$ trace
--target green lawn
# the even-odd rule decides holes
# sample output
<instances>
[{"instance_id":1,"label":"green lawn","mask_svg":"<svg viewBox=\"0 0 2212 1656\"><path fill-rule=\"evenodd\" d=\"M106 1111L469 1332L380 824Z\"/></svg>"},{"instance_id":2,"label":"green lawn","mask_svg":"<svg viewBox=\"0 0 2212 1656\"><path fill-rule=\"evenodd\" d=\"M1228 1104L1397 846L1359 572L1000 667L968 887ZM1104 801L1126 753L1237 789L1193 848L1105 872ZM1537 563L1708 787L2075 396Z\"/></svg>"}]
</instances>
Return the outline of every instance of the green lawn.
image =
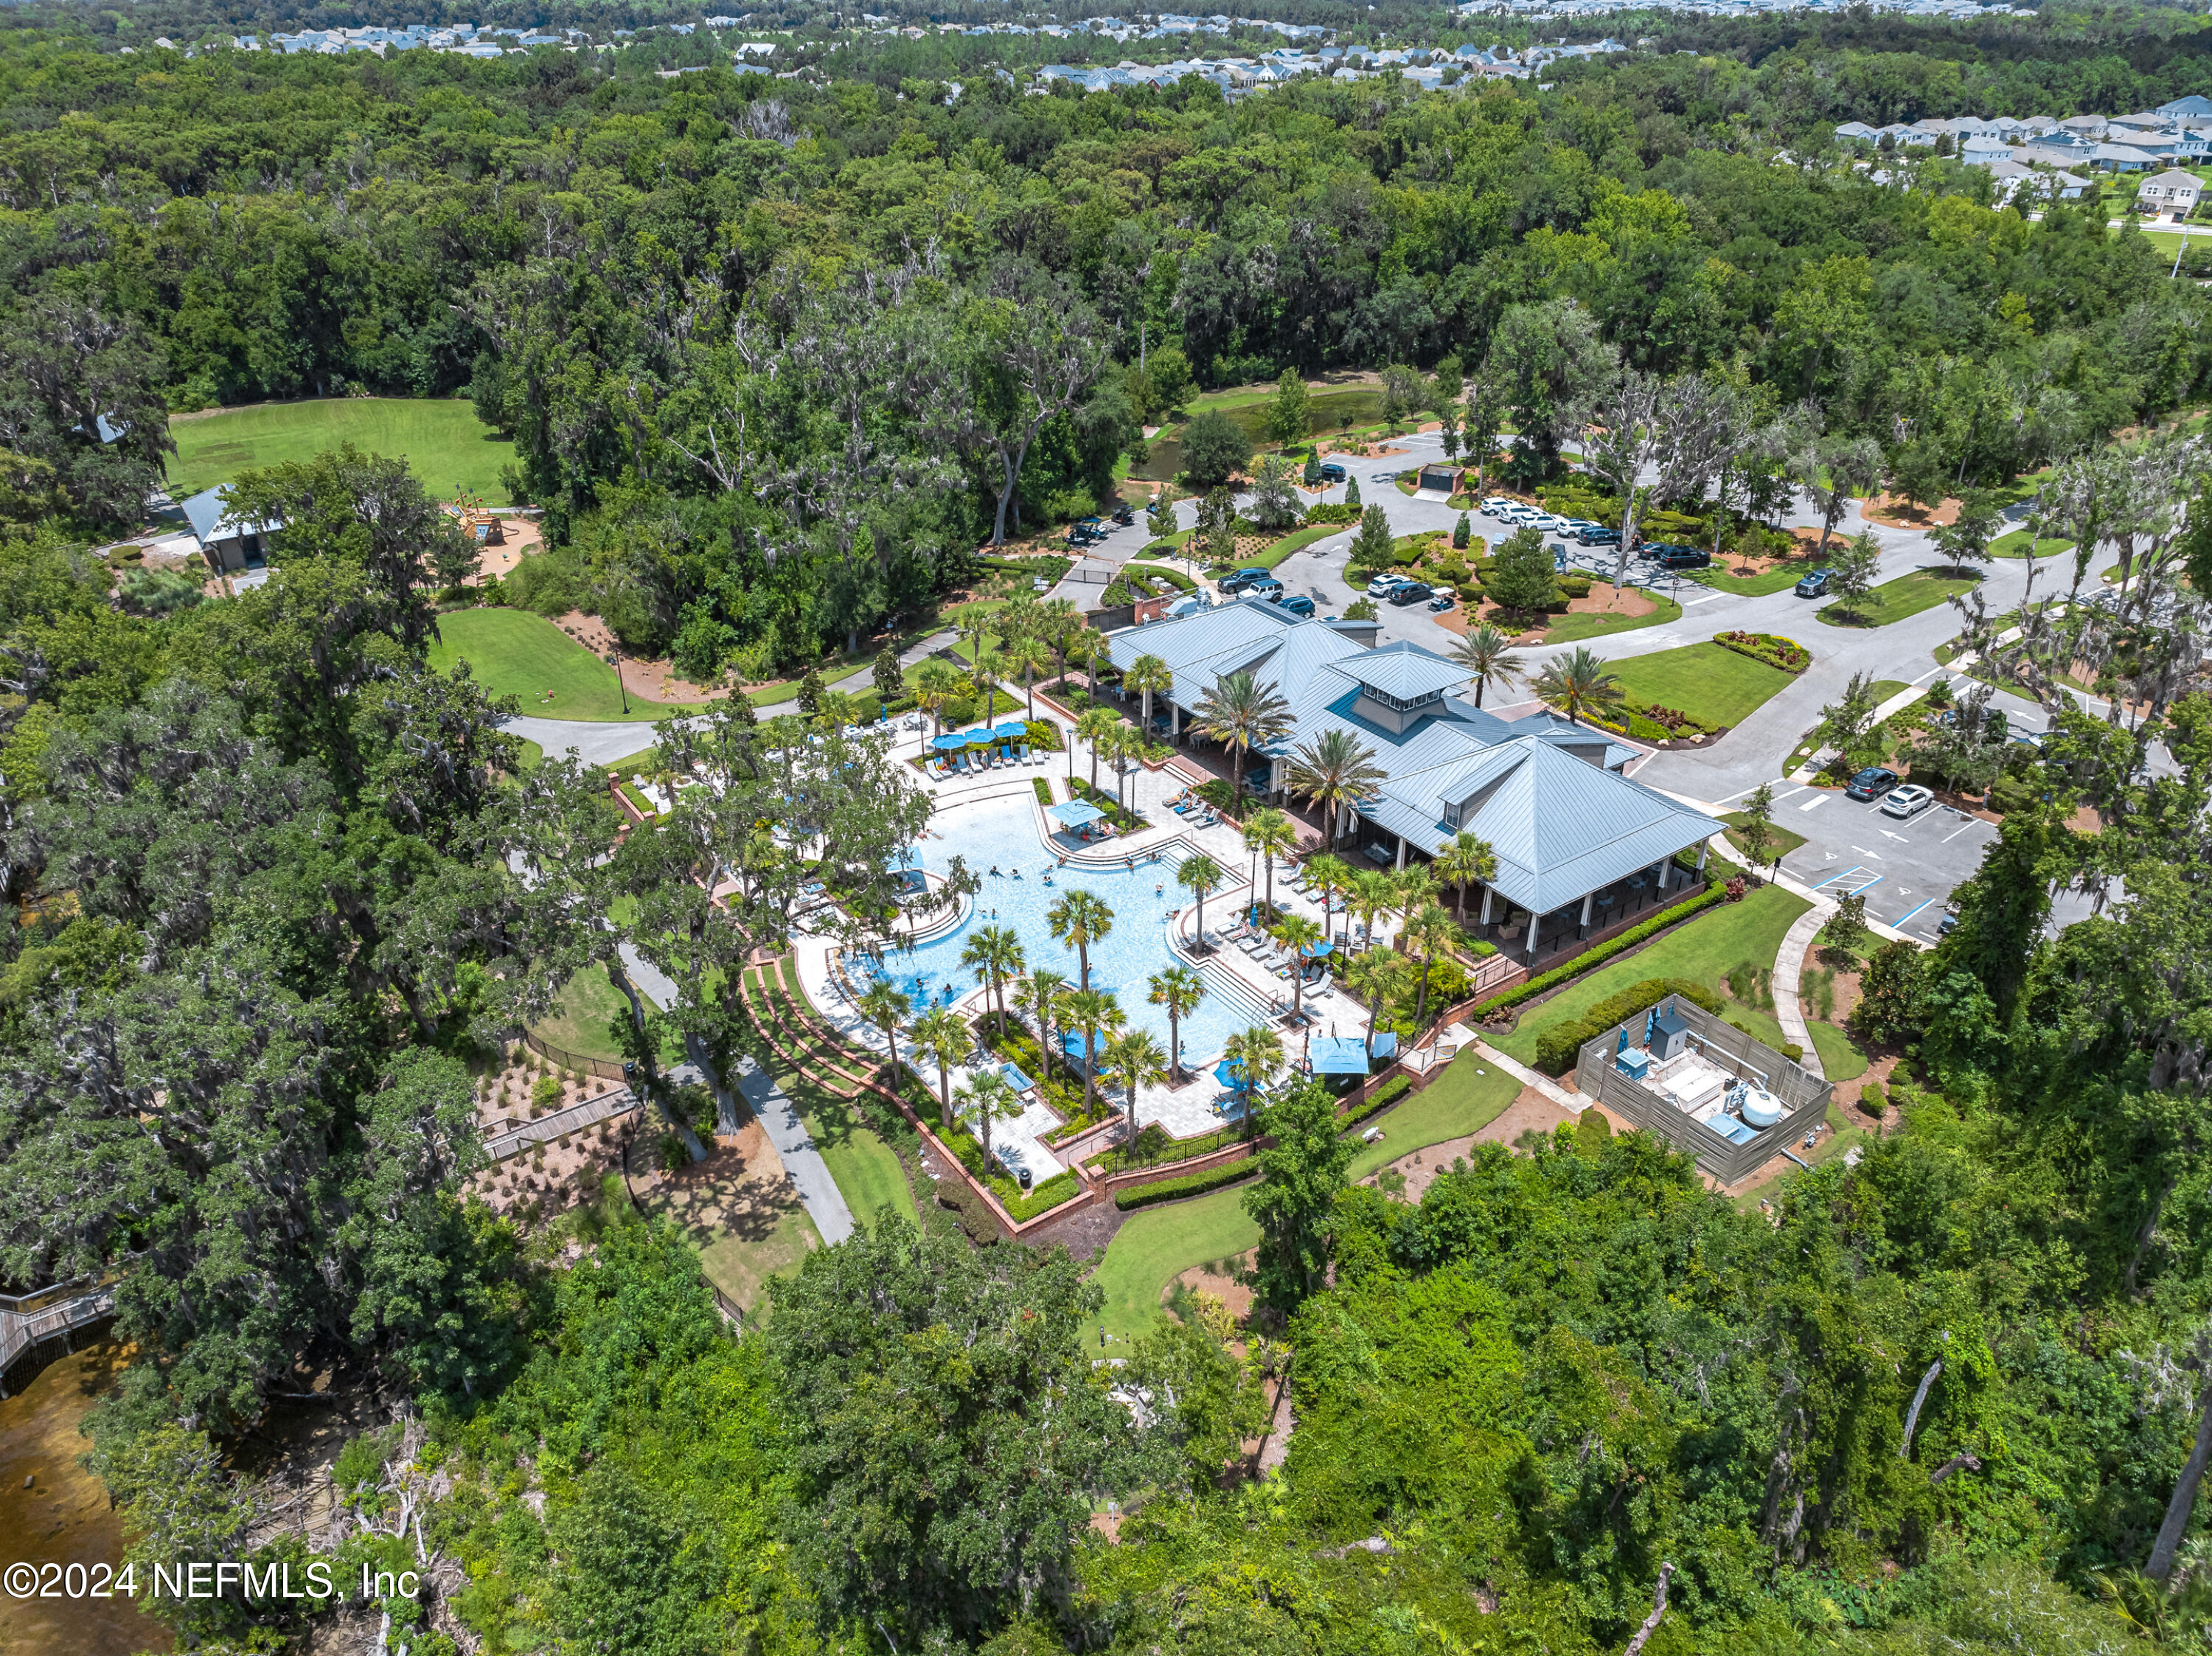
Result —
<instances>
[{"instance_id":1,"label":"green lawn","mask_svg":"<svg viewBox=\"0 0 2212 1656\"><path fill-rule=\"evenodd\" d=\"M1574 1019L1599 1000L1644 980L1673 976L1690 978L1724 994L1726 971L1744 961L1771 967L1790 926L1811 905L1778 886L1768 885L1749 894L1741 902L1718 905L1678 927L1644 949L1591 973L1523 1014L1513 1032L1492 1043L1526 1064L1534 1061L1537 1036L1544 1030Z\"/></svg>"},{"instance_id":2,"label":"green lawn","mask_svg":"<svg viewBox=\"0 0 2212 1656\"><path fill-rule=\"evenodd\" d=\"M822 1246L819 1233L802 1205L794 1205L777 1215L773 1226L764 1236L751 1238L721 1230L703 1241L694 1240L703 1274L749 1314L766 1304L769 1278L793 1274L808 1253Z\"/></svg>"},{"instance_id":3,"label":"green lawn","mask_svg":"<svg viewBox=\"0 0 2212 1656\"><path fill-rule=\"evenodd\" d=\"M775 1077L798 1109L840 1191L856 1219L872 1226L886 1208L897 1218L914 1222L916 1217L911 1191L896 1152L868 1124L853 1102L821 1089L799 1076L778 1072Z\"/></svg>"},{"instance_id":4,"label":"green lawn","mask_svg":"<svg viewBox=\"0 0 2212 1656\"><path fill-rule=\"evenodd\" d=\"M1785 857L1805 843L1805 836L1793 832L1776 822L1769 821L1766 858ZM1741 831L1748 823L1749 819L1743 811L1724 813L1722 820L1731 826L1726 836L1730 844L1748 855L1749 849Z\"/></svg>"},{"instance_id":5,"label":"green lawn","mask_svg":"<svg viewBox=\"0 0 2212 1656\"><path fill-rule=\"evenodd\" d=\"M254 407L234 412L173 417L170 430L179 449L170 465L170 493L179 500L252 469L304 459L349 441L368 452L406 458L429 494L444 499L465 489L496 506L507 503L499 470L515 460L515 446L482 424L468 399L336 398Z\"/></svg>"},{"instance_id":6,"label":"green lawn","mask_svg":"<svg viewBox=\"0 0 2212 1656\"><path fill-rule=\"evenodd\" d=\"M1138 1210L1121 1226L1097 1265L1091 1278L1105 1295L1100 1325L1111 1336L1127 1339L1146 1331L1159 1311L1159 1295L1170 1279L1196 1265L1245 1253L1258 1243L1259 1228L1243 1210L1243 1187L1233 1186L1188 1202Z\"/></svg>"},{"instance_id":7,"label":"green lawn","mask_svg":"<svg viewBox=\"0 0 2212 1656\"><path fill-rule=\"evenodd\" d=\"M1359 1144L1348 1174L1354 1182L1365 1179L1387 1164L1417 1149L1475 1132L1503 1114L1520 1092L1520 1082L1492 1063L1484 1060L1471 1047L1462 1052L1437 1080L1371 1123L1383 1128L1384 1138L1374 1145Z\"/></svg>"},{"instance_id":8,"label":"green lawn","mask_svg":"<svg viewBox=\"0 0 2212 1656\"><path fill-rule=\"evenodd\" d=\"M1869 1057L1844 1029L1834 1025L1809 1019L1807 1025L1826 1079L1832 1083L1848 1082L1863 1075L1869 1067Z\"/></svg>"},{"instance_id":9,"label":"green lawn","mask_svg":"<svg viewBox=\"0 0 2212 1656\"><path fill-rule=\"evenodd\" d=\"M2009 559L2022 559L2030 555L2029 546L2032 537L2027 530L2019 530L2001 537L1990 543L1990 549L1995 557ZM2047 537L2034 541L2033 555L2038 558L2055 555L2070 549L2073 543L2063 537Z\"/></svg>"},{"instance_id":10,"label":"green lawn","mask_svg":"<svg viewBox=\"0 0 2212 1656\"><path fill-rule=\"evenodd\" d=\"M1137 1211L1119 1229L1093 1275L1106 1297L1101 1325L1109 1335L1126 1338L1145 1331L1158 1311L1160 1293L1172 1277L1194 1265L1243 1253L1258 1242L1258 1229L1242 1208L1243 1186L1188 1202ZM1412 1151L1475 1132L1503 1113L1520 1091L1519 1082L1468 1048L1431 1085L1374 1120L1385 1135L1376 1144L1358 1144L1347 1175L1355 1183Z\"/></svg>"},{"instance_id":11,"label":"green lawn","mask_svg":"<svg viewBox=\"0 0 2212 1656\"><path fill-rule=\"evenodd\" d=\"M1820 566L1817 561L1808 560L1786 563L1759 574L1744 579L1729 573L1719 564L1701 569L1683 572L1689 579L1714 590L1745 596L1765 596L1792 587L1805 573Z\"/></svg>"},{"instance_id":12,"label":"green lawn","mask_svg":"<svg viewBox=\"0 0 2212 1656\"><path fill-rule=\"evenodd\" d=\"M1714 725L1735 726L1795 679L1792 674L1710 641L1626 659L1609 665L1634 704L1656 704L1676 709Z\"/></svg>"},{"instance_id":13,"label":"green lawn","mask_svg":"<svg viewBox=\"0 0 2212 1656\"><path fill-rule=\"evenodd\" d=\"M429 665L441 671L448 670L457 659L467 659L476 680L491 694L517 695L526 713L550 719L651 722L674 712L696 709L641 700L633 686L625 713L614 669L544 618L526 611L503 609L477 609L450 611L439 618L441 638L430 651Z\"/></svg>"},{"instance_id":14,"label":"green lawn","mask_svg":"<svg viewBox=\"0 0 2212 1656\"><path fill-rule=\"evenodd\" d=\"M1978 575L1959 575L1949 572L1949 566L1928 566L1874 588L1867 599L1854 610L1845 611L1839 599L1816 611L1818 620L1828 625L1872 628L1890 624L1936 606L1978 585Z\"/></svg>"},{"instance_id":15,"label":"green lawn","mask_svg":"<svg viewBox=\"0 0 2212 1656\"><path fill-rule=\"evenodd\" d=\"M1323 525L1310 526L1295 531L1253 556L1250 566L1273 569L1294 553L1330 536L1351 532L1355 526L1347 525Z\"/></svg>"},{"instance_id":16,"label":"green lawn","mask_svg":"<svg viewBox=\"0 0 2212 1656\"><path fill-rule=\"evenodd\" d=\"M1648 615L1634 617L1605 614L1571 614L1551 619L1544 628L1543 641L1547 643L1571 642L1664 624L1681 619L1681 607L1674 599L1653 593L1656 607Z\"/></svg>"},{"instance_id":17,"label":"green lawn","mask_svg":"<svg viewBox=\"0 0 2212 1656\"><path fill-rule=\"evenodd\" d=\"M611 1016L630 1016L629 1003L611 981L603 968L592 965L579 972L563 986L559 994L560 1011L532 1027L530 1031L550 1044L584 1056L619 1062L623 1057L607 1027Z\"/></svg>"}]
</instances>

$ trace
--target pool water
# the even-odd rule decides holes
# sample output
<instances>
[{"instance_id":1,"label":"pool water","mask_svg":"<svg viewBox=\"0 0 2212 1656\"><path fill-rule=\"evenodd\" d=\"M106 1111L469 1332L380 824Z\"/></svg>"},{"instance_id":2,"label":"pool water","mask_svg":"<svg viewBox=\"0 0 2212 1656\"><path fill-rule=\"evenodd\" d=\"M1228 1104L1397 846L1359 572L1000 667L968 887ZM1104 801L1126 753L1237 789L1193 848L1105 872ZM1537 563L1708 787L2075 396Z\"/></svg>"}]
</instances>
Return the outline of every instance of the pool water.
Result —
<instances>
[{"instance_id":1,"label":"pool water","mask_svg":"<svg viewBox=\"0 0 2212 1656\"><path fill-rule=\"evenodd\" d=\"M1090 948L1091 987L1115 993L1130 1026L1153 1031L1164 1052L1170 1039L1165 1010L1149 1004L1148 978L1176 961L1165 943L1169 912L1187 903L1189 895L1173 883L1181 849L1170 848L1159 864L1139 861L1137 870L1057 868L1053 853L1042 846L1029 807L991 804L940 813L931 823L937 834L917 847L923 864L941 875L957 854L983 882L972 911L962 925L908 950L886 954L886 974L921 1010L975 988L974 971L958 964L970 932L978 925L1010 925L1021 941L1030 971L1042 966L1060 972L1073 987L1080 976L1077 952L1054 937L1045 915L1052 904L1069 889L1087 889L1114 911L1113 929ZM1207 997L1181 1022L1183 1065L1193 1069L1218 1058L1230 1035L1265 1018L1249 991L1224 984L1223 974L1200 968ZM1208 923L1217 905L1224 920L1231 908L1209 898Z\"/></svg>"}]
</instances>

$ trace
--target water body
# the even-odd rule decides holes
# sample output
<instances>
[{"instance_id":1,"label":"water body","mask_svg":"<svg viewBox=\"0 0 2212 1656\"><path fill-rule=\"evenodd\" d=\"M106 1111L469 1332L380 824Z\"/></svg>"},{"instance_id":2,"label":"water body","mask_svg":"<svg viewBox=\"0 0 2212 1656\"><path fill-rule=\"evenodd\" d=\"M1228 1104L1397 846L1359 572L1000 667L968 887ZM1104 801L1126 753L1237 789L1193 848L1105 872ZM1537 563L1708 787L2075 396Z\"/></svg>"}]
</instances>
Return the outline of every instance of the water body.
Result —
<instances>
[{"instance_id":1,"label":"water body","mask_svg":"<svg viewBox=\"0 0 2212 1656\"><path fill-rule=\"evenodd\" d=\"M92 1405L117 1382L125 1364L125 1349L113 1340L102 1340L50 1363L18 1393L0 1401L0 1566L15 1562L121 1565L124 1544L121 1524L98 1479L77 1464L90 1445L78 1428ZM127 1656L142 1650L167 1651L173 1644L167 1628L140 1613L127 1597L96 1601L38 1598L0 1600L0 1656Z\"/></svg>"},{"instance_id":2,"label":"water body","mask_svg":"<svg viewBox=\"0 0 2212 1656\"><path fill-rule=\"evenodd\" d=\"M1079 975L1077 953L1053 937L1046 913L1058 898L1079 888L1099 896L1115 913L1109 935L1090 948L1091 987L1113 992L1132 1027L1153 1031L1165 1052L1170 1024L1164 1010L1147 1002L1149 977L1175 963L1165 940L1169 911L1191 901L1173 879L1180 849L1158 864L1139 861L1136 869L1055 868L1053 853L1041 843L1030 807L994 803L950 810L933 820L941 836L921 842L921 858L932 871L943 873L957 853L983 882L972 912L962 925L911 950L886 955L887 976L921 1010L975 987L974 973L958 963L969 934L979 925L1000 925L1016 931L1031 970L1043 966L1061 972L1073 986ZM1208 996L1181 1024L1183 1063L1195 1068L1218 1057L1229 1035L1265 1018L1265 1010L1216 971L1201 969ZM1208 901L1208 925L1230 921L1235 911L1228 902Z\"/></svg>"}]
</instances>

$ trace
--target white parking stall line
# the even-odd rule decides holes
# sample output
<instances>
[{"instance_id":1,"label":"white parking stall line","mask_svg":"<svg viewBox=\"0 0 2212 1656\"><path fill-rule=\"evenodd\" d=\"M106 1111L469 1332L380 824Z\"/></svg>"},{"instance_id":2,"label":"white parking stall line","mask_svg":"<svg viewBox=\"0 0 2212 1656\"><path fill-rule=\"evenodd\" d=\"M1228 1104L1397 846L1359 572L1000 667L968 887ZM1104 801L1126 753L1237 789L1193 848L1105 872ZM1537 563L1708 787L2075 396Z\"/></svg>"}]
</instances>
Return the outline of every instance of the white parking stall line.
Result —
<instances>
[{"instance_id":1,"label":"white parking stall line","mask_svg":"<svg viewBox=\"0 0 2212 1656\"><path fill-rule=\"evenodd\" d=\"M1957 837L1976 825L1976 820L1970 820L1945 838L1941 843L1948 843L1950 840Z\"/></svg>"},{"instance_id":2,"label":"white parking stall line","mask_svg":"<svg viewBox=\"0 0 2212 1656\"><path fill-rule=\"evenodd\" d=\"M1798 808L1802 811L1809 811L1827 802L1831 796L1826 793L1822 793Z\"/></svg>"},{"instance_id":3,"label":"white parking stall line","mask_svg":"<svg viewBox=\"0 0 2212 1656\"><path fill-rule=\"evenodd\" d=\"M1678 601L1679 606L1685 609L1716 600L1730 595L1723 592L1711 591L1702 597Z\"/></svg>"}]
</instances>

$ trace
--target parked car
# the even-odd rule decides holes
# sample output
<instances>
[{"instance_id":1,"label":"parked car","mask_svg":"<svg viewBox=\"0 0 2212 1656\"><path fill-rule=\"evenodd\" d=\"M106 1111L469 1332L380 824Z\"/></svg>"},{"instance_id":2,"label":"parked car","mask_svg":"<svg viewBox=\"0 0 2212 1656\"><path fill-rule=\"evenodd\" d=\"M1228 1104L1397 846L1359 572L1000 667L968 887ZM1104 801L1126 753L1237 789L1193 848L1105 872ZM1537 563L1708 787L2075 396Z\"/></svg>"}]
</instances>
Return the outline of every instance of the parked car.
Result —
<instances>
[{"instance_id":1,"label":"parked car","mask_svg":"<svg viewBox=\"0 0 2212 1656\"><path fill-rule=\"evenodd\" d=\"M1869 801L1884 794L1897 786L1901 779L1896 772L1882 767L1869 767L1855 774L1845 788L1845 798L1854 801Z\"/></svg>"},{"instance_id":2,"label":"parked car","mask_svg":"<svg viewBox=\"0 0 2212 1656\"><path fill-rule=\"evenodd\" d=\"M1388 600L1393 606L1403 607L1428 599L1433 596L1434 589L1426 583L1417 581L1405 581L1389 594Z\"/></svg>"},{"instance_id":3,"label":"parked car","mask_svg":"<svg viewBox=\"0 0 2212 1656\"><path fill-rule=\"evenodd\" d=\"M1279 600L1280 605L1286 612L1305 618L1312 618L1316 613L1316 604L1312 597L1302 594L1285 597Z\"/></svg>"},{"instance_id":4,"label":"parked car","mask_svg":"<svg viewBox=\"0 0 2212 1656\"><path fill-rule=\"evenodd\" d=\"M1364 590L1370 597L1382 597L1391 592L1397 587L1407 583L1407 578L1392 572L1386 572L1373 578Z\"/></svg>"},{"instance_id":5,"label":"parked car","mask_svg":"<svg viewBox=\"0 0 2212 1656\"><path fill-rule=\"evenodd\" d=\"M1492 496L1483 498L1480 503L1480 510L1486 515L1498 516L1516 504L1508 497Z\"/></svg>"},{"instance_id":6,"label":"parked car","mask_svg":"<svg viewBox=\"0 0 2212 1656\"><path fill-rule=\"evenodd\" d=\"M1934 793L1924 786L1909 784L1895 788L1884 797L1881 808L1884 814L1901 819L1908 819L1934 804Z\"/></svg>"},{"instance_id":7,"label":"parked car","mask_svg":"<svg viewBox=\"0 0 2212 1656\"><path fill-rule=\"evenodd\" d=\"M1710 553L1703 549L1672 543L1659 543L1649 549L1648 553L1662 569L1674 570L1708 567L1711 561Z\"/></svg>"},{"instance_id":8,"label":"parked car","mask_svg":"<svg viewBox=\"0 0 2212 1656\"><path fill-rule=\"evenodd\" d=\"M1621 538L1619 530L1601 527L1593 527L1582 530L1574 537L1584 547L1619 545Z\"/></svg>"},{"instance_id":9,"label":"parked car","mask_svg":"<svg viewBox=\"0 0 2212 1656\"><path fill-rule=\"evenodd\" d=\"M1346 482L1348 475L1345 467L1340 463L1327 462L1321 466L1320 474L1324 484L1339 484Z\"/></svg>"},{"instance_id":10,"label":"parked car","mask_svg":"<svg viewBox=\"0 0 2212 1656\"><path fill-rule=\"evenodd\" d=\"M1433 612L1441 613L1453 609L1456 602L1455 595L1449 591L1441 591L1428 603L1427 608Z\"/></svg>"},{"instance_id":11,"label":"parked car","mask_svg":"<svg viewBox=\"0 0 2212 1656\"><path fill-rule=\"evenodd\" d=\"M1126 501L1118 506L1112 514L1112 520L1116 525L1127 526L1133 525L1135 519L1133 508Z\"/></svg>"},{"instance_id":12,"label":"parked car","mask_svg":"<svg viewBox=\"0 0 2212 1656\"><path fill-rule=\"evenodd\" d=\"M1256 598L1267 602L1280 602L1285 595L1285 590L1279 581L1270 578L1264 578L1251 582L1242 589L1239 596Z\"/></svg>"},{"instance_id":13,"label":"parked car","mask_svg":"<svg viewBox=\"0 0 2212 1656\"><path fill-rule=\"evenodd\" d=\"M1801 597L1816 597L1826 595L1832 571L1824 567L1808 572L1796 583L1794 589L1796 595Z\"/></svg>"},{"instance_id":14,"label":"parked car","mask_svg":"<svg viewBox=\"0 0 2212 1656\"><path fill-rule=\"evenodd\" d=\"M1246 567L1222 578L1218 584L1219 591L1225 596L1234 596L1243 591L1255 582L1272 579L1272 572L1265 567Z\"/></svg>"}]
</instances>

